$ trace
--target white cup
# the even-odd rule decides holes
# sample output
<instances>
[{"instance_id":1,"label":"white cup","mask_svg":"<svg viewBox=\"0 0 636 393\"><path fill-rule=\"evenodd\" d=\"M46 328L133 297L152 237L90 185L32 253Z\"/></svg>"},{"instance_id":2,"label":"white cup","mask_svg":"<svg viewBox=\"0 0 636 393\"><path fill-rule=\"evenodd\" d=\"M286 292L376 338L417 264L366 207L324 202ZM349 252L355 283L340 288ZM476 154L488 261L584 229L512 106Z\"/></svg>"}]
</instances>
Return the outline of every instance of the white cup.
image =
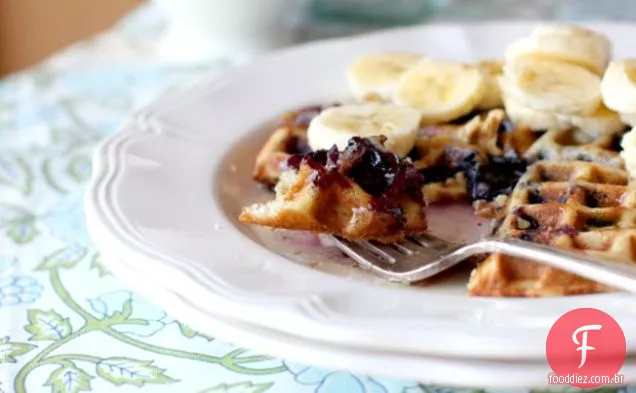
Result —
<instances>
[{"instance_id":1,"label":"white cup","mask_svg":"<svg viewBox=\"0 0 636 393\"><path fill-rule=\"evenodd\" d=\"M292 43L295 39L295 32L290 23L299 13L302 0L155 0L164 12L168 23L167 30L159 46L159 53L165 59L177 62L203 61L221 57L230 57L234 59L247 58L266 51Z\"/></svg>"}]
</instances>

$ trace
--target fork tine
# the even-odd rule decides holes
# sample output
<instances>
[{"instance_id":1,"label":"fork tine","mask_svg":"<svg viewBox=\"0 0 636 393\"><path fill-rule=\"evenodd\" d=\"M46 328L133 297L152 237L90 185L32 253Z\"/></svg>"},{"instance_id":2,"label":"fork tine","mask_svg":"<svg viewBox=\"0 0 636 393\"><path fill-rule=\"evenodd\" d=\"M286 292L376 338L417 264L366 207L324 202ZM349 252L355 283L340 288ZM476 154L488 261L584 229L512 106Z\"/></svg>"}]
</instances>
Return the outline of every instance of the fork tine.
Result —
<instances>
[{"instance_id":1,"label":"fork tine","mask_svg":"<svg viewBox=\"0 0 636 393\"><path fill-rule=\"evenodd\" d=\"M409 239L422 247L440 249L448 247L449 243L446 241L425 233L424 233L409 237Z\"/></svg>"},{"instance_id":2,"label":"fork tine","mask_svg":"<svg viewBox=\"0 0 636 393\"><path fill-rule=\"evenodd\" d=\"M390 244L390 246L399 252L406 255L410 256L414 254L415 252L403 244L399 243L394 243Z\"/></svg>"},{"instance_id":3,"label":"fork tine","mask_svg":"<svg viewBox=\"0 0 636 393\"><path fill-rule=\"evenodd\" d=\"M397 243L383 243L375 241L369 241L374 245L384 252L389 255L394 259L391 263L394 263L402 258L406 256L410 256L414 254L414 252L406 247Z\"/></svg>"},{"instance_id":4,"label":"fork tine","mask_svg":"<svg viewBox=\"0 0 636 393\"><path fill-rule=\"evenodd\" d=\"M338 247L346 254L357 262L361 267L370 268L379 267L383 269L389 269L395 261L394 257L391 262L387 261L367 248L363 242L356 242L340 238L333 236L332 238Z\"/></svg>"},{"instance_id":5,"label":"fork tine","mask_svg":"<svg viewBox=\"0 0 636 393\"><path fill-rule=\"evenodd\" d=\"M386 262L391 263L395 263L395 258L388 250L386 246L376 242L364 241L357 241L355 243L365 248L373 253L378 257L382 258Z\"/></svg>"},{"instance_id":6,"label":"fork tine","mask_svg":"<svg viewBox=\"0 0 636 393\"><path fill-rule=\"evenodd\" d=\"M407 283L421 280L435 275L453 266L469 256L466 251L474 252L478 248L463 246L442 240L430 235L416 236L409 239L414 245L395 243L387 244L370 241L352 241L332 235L330 237L338 248L358 263L360 267L368 270L379 276L389 280Z\"/></svg>"}]
</instances>

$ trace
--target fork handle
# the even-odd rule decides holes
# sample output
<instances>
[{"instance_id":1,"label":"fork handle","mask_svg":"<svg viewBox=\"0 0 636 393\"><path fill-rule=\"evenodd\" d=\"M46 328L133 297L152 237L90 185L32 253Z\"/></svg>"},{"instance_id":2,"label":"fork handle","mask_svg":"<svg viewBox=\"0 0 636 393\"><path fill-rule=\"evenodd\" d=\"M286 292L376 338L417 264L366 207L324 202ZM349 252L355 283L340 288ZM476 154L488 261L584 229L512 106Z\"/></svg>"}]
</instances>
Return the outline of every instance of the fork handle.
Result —
<instances>
[{"instance_id":1,"label":"fork handle","mask_svg":"<svg viewBox=\"0 0 636 393\"><path fill-rule=\"evenodd\" d=\"M636 264L629 265L595 259L583 254L564 250L535 243L516 239L506 239L488 238L466 247L474 250L465 250L474 253L499 253L530 260L575 274L588 279L619 289L636 294Z\"/></svg>"}]
</instances>

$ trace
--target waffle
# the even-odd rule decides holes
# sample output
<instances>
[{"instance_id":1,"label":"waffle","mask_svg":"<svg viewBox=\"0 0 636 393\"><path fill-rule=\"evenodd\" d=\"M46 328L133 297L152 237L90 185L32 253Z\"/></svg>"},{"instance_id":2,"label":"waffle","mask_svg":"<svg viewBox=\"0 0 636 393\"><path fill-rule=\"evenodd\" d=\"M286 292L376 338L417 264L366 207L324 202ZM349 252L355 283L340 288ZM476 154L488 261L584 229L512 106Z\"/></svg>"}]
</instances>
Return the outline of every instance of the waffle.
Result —
<instances>
[{"instance_id":1,"label":"waffle","mask_svg":"<svg viewBox=\"0 0 636 393\"><path fill-rule=\"evenodd\" d=\"M343 153L335 149L315 152L302 156L296 155L287 160L275 188L276 198L265 204L256 204L243 210L238 220L248 223L275 228L334 234L352 240L374 240L382 242L398 241L409 235L426 231L426 221L420 188L421 176L412 164L383 149L381 139L377 142L361 138L353 138Z\"/></svg>"},{"instance_id":2,"label":"waffle","mask_svg":"<svg viewBox=\"0 0 636 393\"><path fill-rule=\"evenodd\" d=\"M280 175L280 166L293 154L301 154L309 151L307 141L307 130L309 123L313 117L320 113L323 107L309 107L287 113L280 118L274 132L269 137L257 155L252 175L253 179L258 182L271 187L275 186L279 179Z\"/></svg>"},{"instance_id":3,"label":"waffle","mask_svg":"<svg viewBox=\"0 0 636 393\"><path fill-rule=\"evenodd\" d=\"M595 162L619 169L623 168L624 164L620 154L620 144L622 133L609 134L605 133L597 135L575 129L555 129L545 132L532 143L522 155L525 162L534 162L546 160L551 161L576 161ZM494 218L498 210L505 206L507 199L502 197L489 201L478 201L475 205L477 213L486 218Z\"/></svg>"},{"instance_id":4,"label":"waffle","mask_svg":"<svg viewBox=\"0 0 636 393\"><path fill-rule=\"evenodd\" d=\"M525 153L525 157L530 160L564 160L569 161L576 160L600 163L616 168L622 168L623 162L620 156L620 148L621 134L591 135L575 129L558 130L554 129L547 132L540 137Z\"/></svg>"},{"instance_id":5,"label":"waffle","mask_svg":"<svg viewBox=\"0 0 636 393\"><path fill-rule=\"evenodd\" d=\"M514 127L507 121L504 110L495 109L480 114L469 116L467 121L456 124L424 126L420 131L412 155L415 165L424 173L425 181L422 191L426 203L430 204L447 201L489 199L493 195L480 195L478 177L492 168L492 163L509 164L506 168L514 168L513 162L524 153L536 139L537 135L528 129ZM471 172L474 168L483 172Z\"/></svg>"},{"instance_id":6,"label":"waffle","mask_svg":"<svg viewBox=\"0 0 636 393\"><path fill-rule=\"evenodd\" d=\"M596 257L626 263L636 263L636 189L628 187L628 175L625 170L598 163L562 160L558 161L540 161L531 166L520 180L499 215L494 233L500 237L516 238L580 252ZM593 293L611 291L609 287L570 274L565 272L528 261L499 254L494 254L487 257L472 273L468 286L470 295L489 296L542 296Z\"/></svg>"}]
</instances>

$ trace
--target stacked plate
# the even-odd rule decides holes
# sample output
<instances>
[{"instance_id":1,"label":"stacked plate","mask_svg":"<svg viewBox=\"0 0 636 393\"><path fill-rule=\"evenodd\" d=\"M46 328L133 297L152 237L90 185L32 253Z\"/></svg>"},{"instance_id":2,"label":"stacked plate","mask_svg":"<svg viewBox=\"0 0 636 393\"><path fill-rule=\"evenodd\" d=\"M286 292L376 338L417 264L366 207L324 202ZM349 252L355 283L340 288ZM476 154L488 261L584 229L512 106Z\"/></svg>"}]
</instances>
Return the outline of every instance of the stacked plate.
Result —
<instances>
[{"instance_id":1,"label":"stacked plate","mask_svg":"<svg viewBox=\"0 0 636 393\"><path fill-rule=\"evenodd\" d=\"M252 158L267 136L268 124L281 113L305 105L347 99L343 70L358 55L375 50L416 51L435 57L470 61L500 57L507 42L528 34L535 23L493 23L472 25L429 25L313 44L276 53L216 79L206 80L187 92L158 101L129 120L122 130L105 141L95 153L92 182L86 197L86 209L90 231L109 268L125 282L185 322L203 331L254 349L301 362L364 373L420 380L426 383L473 386L544 387L550 370L545 357L545 340L551 325L565 312L582 307L598 308L610 314L620 323L626 335L628 355L636 354L636 304L633 296L621 293L545 299L469 298L465 293L465 277L421 288L408 288L379 282L356 269L328 247L302 237L283 240L269 232L242 225L236 219L242 207L266 199L269 195L251 182ZM607 34L613 41L618 58L629 54L630 37L636 36L636 26L598 24L589 26ZM629 356L622 371L628 382L636 381L636 359ZM442 214L467 214L458 207ZM460 230L447 223L447 231Z\"/></svg>"}]
</instances>

